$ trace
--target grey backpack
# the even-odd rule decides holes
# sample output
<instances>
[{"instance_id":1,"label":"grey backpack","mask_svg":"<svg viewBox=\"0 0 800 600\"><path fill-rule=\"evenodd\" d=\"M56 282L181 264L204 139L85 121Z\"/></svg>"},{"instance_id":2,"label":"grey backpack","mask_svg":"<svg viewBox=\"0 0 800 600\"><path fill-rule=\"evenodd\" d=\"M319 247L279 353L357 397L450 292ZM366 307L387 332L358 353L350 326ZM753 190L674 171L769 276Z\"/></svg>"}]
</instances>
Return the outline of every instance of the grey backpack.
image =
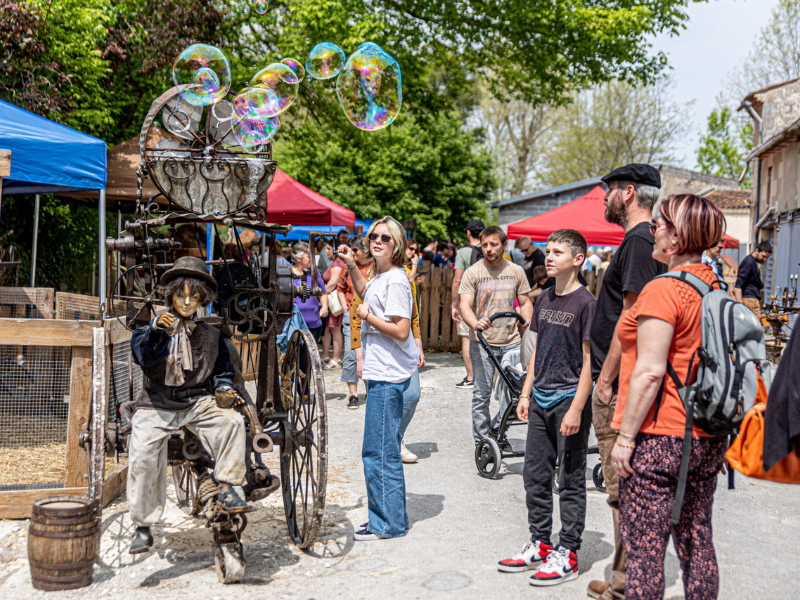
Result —
<instances>
[{"instance_id":1,"label":"grey backpack","mask_svg":"<svg viewBox=\"0 0 800 600\"><path fill-rule=\"evenodd\" d=\"M667 373L675 385L686 410L687 417L680 474L671 521L676 525L680 517L689 465L692 437L692 427L695 423L709 435L726 436L735 432L741 423L746 412L754 405L757 391L758 375L763 375L768 385L770 367L767 361L764 334L760 321L751 310L731 297L726 283L719 277L716 289L693 274L683 271L672 271L658 276L678 279L693 288L702 298L701 320L702 324L701 344L693 354L685 380L681 382L671 363L667 362ZM664 386L662 381L656 404L654 419L656 421ZM694 383L689 383L696 358L699 362Z\"/></svg>"}]
</instances>

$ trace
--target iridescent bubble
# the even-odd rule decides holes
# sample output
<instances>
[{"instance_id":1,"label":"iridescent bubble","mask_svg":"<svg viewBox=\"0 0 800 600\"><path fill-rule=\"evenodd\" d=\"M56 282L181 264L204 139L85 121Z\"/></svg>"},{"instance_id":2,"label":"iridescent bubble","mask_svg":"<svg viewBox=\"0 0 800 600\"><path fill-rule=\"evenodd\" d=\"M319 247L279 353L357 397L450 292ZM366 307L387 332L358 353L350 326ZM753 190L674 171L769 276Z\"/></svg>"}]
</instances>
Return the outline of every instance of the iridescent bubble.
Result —
<instances>
[{"instance_id":1,"label":"iridescent bubble","mask_svg":"<svg viewBox=\"0 0 800 600\"><path fill-rule=\"evenodd\" d=\"M212 46L201 44L194 44L183 51L173 65L173 80L176 86L186 85L190 86L181 92L182 97L189 103L196 106L210 105L222 99L230 89L231 79L231 73L229 61L220 50Z\"/></svg>"},{"instance_id":2,"label":"iridescent bubble","mask_svg":"<svg viewBox=\"0 0 800 600\"><path fill-rule=\"evenodd\" d=\"M272 91L276 98L275 103L271 107L269 116L274 116L284 111L293 103L296 98L299 86L299 79L297 74L288 66L282 63L274 63L269 65L257 73L251 80L249 84L250 88L266 88Z\"/></svg>"},{"instance_id":3,"label":"iridescent bubble","mask_svg":"<svg viewBox=\"0 0 800 600\"><path fill-rule=\"evenodd\" d=\"M298 82L301 82L305 77L305 70L303 66L300 62L295 59L291 58L284 58L280 62L290 67L295 73L298 79Z\"/></svg>"},{"instance_id":4,"label":"iridescent bubble","mask_svg":"<svg viewBox=\"0 0 800 600\"><path fill-rule=\"evenodd\" d=\"M334 77L340 73L345 62L345 52L335 44L324 42L316 45L310 52L305 65L306 70L309 76L313 78L322 80Z\"/></svg>"},{"instance_id":5,"label":"iridescent bubble","mask_svg":"<svg viewBox=\"0 0 800 600\"><path fill-rule=\"evenodd\" d=\"M271 89L261 86L243 89L233 100L233 111L235 119L243 119L247 118L258 119L265 119L276 116L280 112L278 98Z\"/></svg>"},{"instance_id":6,"label":"iridescent bubble","mask_svg":"<svg viewBox=\"0 0 800 600\"><path fill-rule=\"evenodd\" d=\"M376 44L369 42L363 44L350 56L337 80L337 97L349 121L358 128L367 131L383 129L392 123L400 112L402 101L402 82L401 71L397 61Z\"/></svg>"},{"instance_id":7,"label":"iridescent bubble","mask_svg":"<svg viewBox=\"0 0 800 600\"><path fill-rule=\"evenodd\" d=\"M259 14L263 14L267 11L268 7L268 2L265 0L255 0L254 7L255 11Z\"/></svg>"},{"instance_id":8,"label":"iridescent bubble","mask_svg":"<svg viewBox=\"0 0 800 600\"><path fill-rule=\"evenodd\" d=\"M280 122L277 117L273 117L264 119L247 117L243 119L235 119L232 130L237 141L245 151L255 152L259 152L262 146L275 136L280 127Z\"/></svg>"}]
</instances>

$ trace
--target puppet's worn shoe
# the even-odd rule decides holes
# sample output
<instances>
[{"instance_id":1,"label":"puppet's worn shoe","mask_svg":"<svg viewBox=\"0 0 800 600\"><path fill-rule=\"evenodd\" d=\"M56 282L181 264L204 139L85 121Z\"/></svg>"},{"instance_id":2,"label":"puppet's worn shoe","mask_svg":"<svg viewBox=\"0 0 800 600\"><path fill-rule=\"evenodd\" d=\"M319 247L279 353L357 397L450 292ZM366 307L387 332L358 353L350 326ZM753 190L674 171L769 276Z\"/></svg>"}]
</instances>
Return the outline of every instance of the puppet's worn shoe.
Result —
<instances>
[{"instance_id":1,"label":"puppet's worn shoe","mask_svg":"<svg viewBox=\"0 0 800 600\"><path fill-rule=\"evenodd\" d=\"M153 538L149 527L137 527L133 537L129 551L130 554L137 554L146 552L153 546Z\"/></svg>"},{"instance_id":2,"label":"puppet's worn shoe","mask_svg":"<svg viewBox=\"0 0 800 600\"><path fill-rule=\"evenodd\" d=\"M245 501L239 497L233 487L224 492L220 491L217 498L217 502L218 506L227 512L233 514L244 513L254 511L256 508L250 505Z\"/></svg>"}]
</instances>

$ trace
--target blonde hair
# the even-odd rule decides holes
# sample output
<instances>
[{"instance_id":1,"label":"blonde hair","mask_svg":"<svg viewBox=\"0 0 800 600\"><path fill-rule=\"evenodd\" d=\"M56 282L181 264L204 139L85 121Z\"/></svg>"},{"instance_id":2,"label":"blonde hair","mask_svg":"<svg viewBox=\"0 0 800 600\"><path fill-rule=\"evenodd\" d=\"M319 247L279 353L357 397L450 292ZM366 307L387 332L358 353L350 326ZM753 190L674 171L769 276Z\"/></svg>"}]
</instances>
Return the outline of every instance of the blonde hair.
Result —
<instances>
[{"instance_id":1,"label":"blonde hair","mask_svg":"<svg viewBox=\"0 0 800 600\"><path fill-rule=\"evenodd\" d=\"M383 224L385 225L395 244L395 247L392 256L392 264L399 267L403 267L405 263L406 240L404 228L397 220L390 216L386 216L373 222L366 235L367 249L366 253L369 257L374 259L371 253L369 237L374 231L378 225Z\"/></svg>"}]
</instances>

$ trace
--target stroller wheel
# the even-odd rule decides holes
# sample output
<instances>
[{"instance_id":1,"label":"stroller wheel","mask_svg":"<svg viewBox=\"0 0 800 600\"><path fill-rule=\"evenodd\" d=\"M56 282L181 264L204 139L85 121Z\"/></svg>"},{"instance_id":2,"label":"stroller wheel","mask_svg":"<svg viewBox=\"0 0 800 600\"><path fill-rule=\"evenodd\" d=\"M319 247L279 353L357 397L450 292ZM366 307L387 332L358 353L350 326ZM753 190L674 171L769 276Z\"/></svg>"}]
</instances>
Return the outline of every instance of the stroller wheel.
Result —
<instances>
[{"instance_id":1,"label":"stroller wheel","mask_svg":"<svg viewBox=\"0 0 800 600\"><path fill-rule=\"evenodd\" d=\"M599 463L593 468L592 475L593 482L597 490L602 492L606 492L606 487L603 474L602 468L602 464Z\"/></svg>"},{"instance_id":2,"label":"stroller wheel","mask_svg":"<svg viewBox=\"0 0 800 600\"><path fill-rule=\"evenodd\" d=\"M482 477L491 479L496 477L499 472L501 464L501 453L498 443L492 438L485 438L479 442L475 450L475 462L478 470L478 474Z\"/></svg>"},{"instance_id":3,"label":"stroller wheel","mask_svg":"<svg viewBox=\"0 0 800 600\"><path fill-rule=\"evenodd\" d=\"M560 465L557 464L554 470L552 481L552 490L554 494L559 494L560 490L559 480L560 470Z\"/></svg>"}]
</instances>

